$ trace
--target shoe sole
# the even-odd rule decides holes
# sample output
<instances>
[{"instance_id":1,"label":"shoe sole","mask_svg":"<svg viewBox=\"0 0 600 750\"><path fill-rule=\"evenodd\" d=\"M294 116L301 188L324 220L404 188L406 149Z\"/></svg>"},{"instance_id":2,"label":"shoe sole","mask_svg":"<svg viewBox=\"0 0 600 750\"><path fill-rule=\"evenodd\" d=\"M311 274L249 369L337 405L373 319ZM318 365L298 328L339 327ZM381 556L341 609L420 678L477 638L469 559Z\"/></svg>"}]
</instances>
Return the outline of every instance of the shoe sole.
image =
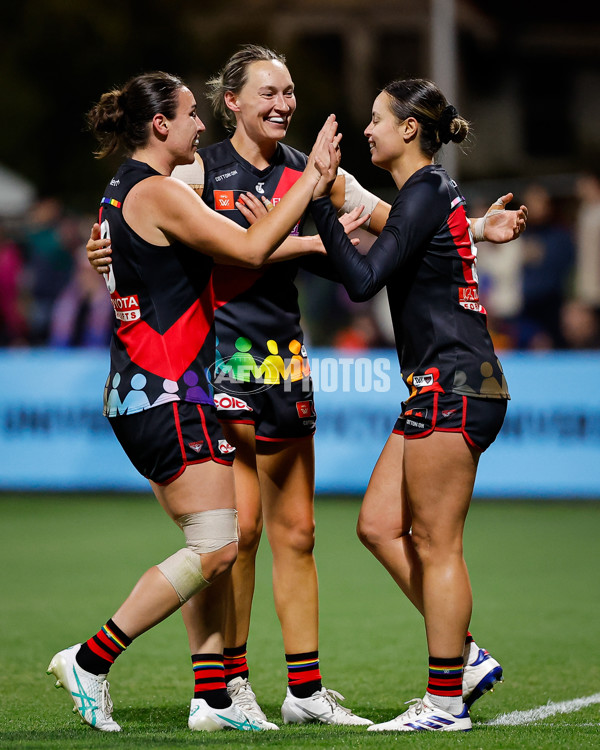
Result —
<instances>
[{"instance_id":1,"label":"shoe sole","mask_svg":"<svg viewBox=\"0 0 600 750\"><path fill-rule=\"evenodd\" d=\"M489 672L473 690L469 697L464 702L469 709L473 703L488 692L493 692L495 686L503 681L503 671L500 665Z\"/></svg>"},{"instance_id":2,"label":"shoe sole","mask_svg":"<svg viewBox=\"0 0 600 750\"><path fill-rule=\"evenodd\" d=\"M350 722L346 723L338 722L332 722L326 721L318 717L311 717L307 716L303 717L293 716L286 716L282 714L282 718L285 725L296 724L298 725L303 724L321 724L325 726L362 726L364 727L371 726L373 722L368 723Z\"/></svg>"},{"instance_id":3,"label":"shoe sole","mask_svg":"<svg viewBox=\"0 0 600 750\"><path fill-rule=\"evenodd\" d=\"M373 729L370 727L366 730L375 733L373 732L389 733L394 732L398 733L417 732L423 733L424 732L434 734L441 732L468 732L472 730L472 727L465 728L459 727L452 727L441 729L432 729L434 728L427 729L423 727L409 728L410 729L402 728Z\"/></svg>"}]
</instances>

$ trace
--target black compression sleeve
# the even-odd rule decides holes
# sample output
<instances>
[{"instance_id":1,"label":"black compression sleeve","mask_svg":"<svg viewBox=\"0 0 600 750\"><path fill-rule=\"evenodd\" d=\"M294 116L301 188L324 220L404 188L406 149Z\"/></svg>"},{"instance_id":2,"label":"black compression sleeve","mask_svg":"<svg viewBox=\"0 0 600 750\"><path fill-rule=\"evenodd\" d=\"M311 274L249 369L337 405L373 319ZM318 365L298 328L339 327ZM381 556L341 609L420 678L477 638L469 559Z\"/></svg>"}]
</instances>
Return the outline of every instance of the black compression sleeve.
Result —
<instances>
[{"instance_id":1,"label":"black compression sleeve","mask_svg":"<svg viewBox=\"0 0 600 750\"><path fill-rule=\"evenodd\" d=\"M330 257L320 254L313 254L302 256L298 262L299 267L310 273L325 279L336 282L341 282L341 277Z\"/></svg>"},{"instance_id":2,"label":"black compression sleeve","mask_svg":"<svg viewBox=\"0 0 600 750\"><path fill-rule=\"evenodd\" d=\"M327 196L313 201L311 205L312 214L319 233L328 253L339 273L342 281L353 301L363 301L371 298L384 286L388 278L398 265L398 247L396 235L392 229L382 232L366 255L361 255L354 247L337 218L337 213Z\"/></svg>"}]
</instances>

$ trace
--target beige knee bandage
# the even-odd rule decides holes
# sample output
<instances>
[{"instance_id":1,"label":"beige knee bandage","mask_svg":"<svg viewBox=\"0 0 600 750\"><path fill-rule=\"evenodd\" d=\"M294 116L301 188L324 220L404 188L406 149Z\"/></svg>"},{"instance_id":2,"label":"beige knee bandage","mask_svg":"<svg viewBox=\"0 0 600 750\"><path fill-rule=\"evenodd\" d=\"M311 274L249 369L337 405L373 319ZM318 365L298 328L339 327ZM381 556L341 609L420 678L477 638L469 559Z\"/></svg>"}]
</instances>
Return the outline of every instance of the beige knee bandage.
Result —
<instances>
[{"instance_id":1,"label":"beige knee bandage","mask_svg":"<svg viewBox=\"0 0 600 750\"><path fill-rule=\"evenodd\" d=\"M202 573L201 557L187 548L182 548L161 563L157 567L173 587L178 596L181 603L185 603L191 596L209 585Z\"/></svg>"},{"instance_id":2,"label":"beige knee bandage","mask_svg":"<svg viewBox=\"0 0 600 750\"><path fill-rule=\"evenodd\" d=\"M238 541L237 509L225 508L183 515L178 518L177 522L184 532L186 540L186 546L198 554L202 554L216 551L229 544Z\"/></svg>"},{"instance_id":3,"label":"beige knee bandage","mask_svg":"<svg viewBox=\"0 0 600 750\"><path fill-rule=\"evenodd\" d=\"M237 511L233 509L219 509L183 515L177 521L186 536L186 548L180 550L156 566L172 585L182 603L186 602L193 594L209 585L202 573L201 554L210 553L238 540Z\"/></svg>"}]
</instances>

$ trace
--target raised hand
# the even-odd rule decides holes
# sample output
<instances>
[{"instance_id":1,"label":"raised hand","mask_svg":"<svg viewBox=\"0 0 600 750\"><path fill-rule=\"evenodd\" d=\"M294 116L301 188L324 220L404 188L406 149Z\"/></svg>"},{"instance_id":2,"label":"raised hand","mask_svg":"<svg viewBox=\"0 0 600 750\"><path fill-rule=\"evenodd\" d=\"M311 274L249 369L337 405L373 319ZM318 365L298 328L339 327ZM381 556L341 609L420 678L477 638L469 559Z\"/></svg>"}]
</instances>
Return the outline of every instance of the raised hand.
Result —
<instances>
[{"instance_id":1,"label":"raised hand","mask_svg":"<svg viewBox=\"0 0 600 750\"><path fill-rule=\"evenodd\" d=\"M509 193L502 196L492 204L484 216L476 220L473 229L475 241L488 241L494 243L504 243L518 238L526 228L528 212L527 206L523 205L517 210L507 210L506 206L513 200L513 194Z\"/></svg>"},{"instance_id":2,"label":"raised hand","mask_svg":"<svg viewBox=\"0 0 600 750\"><path fill-rule=\"evenodd\" d=\"M314 164L319 176L319 185L321 185L325 176L326 182L321 186L322 195L330 191L325 189L325 186L334 181L336 176L341 157L339 146L342 137L342 133L337 133L338 124L334 115L330 115L318 135L310 154L307 167Z\"/></svg>"}]
</instances>

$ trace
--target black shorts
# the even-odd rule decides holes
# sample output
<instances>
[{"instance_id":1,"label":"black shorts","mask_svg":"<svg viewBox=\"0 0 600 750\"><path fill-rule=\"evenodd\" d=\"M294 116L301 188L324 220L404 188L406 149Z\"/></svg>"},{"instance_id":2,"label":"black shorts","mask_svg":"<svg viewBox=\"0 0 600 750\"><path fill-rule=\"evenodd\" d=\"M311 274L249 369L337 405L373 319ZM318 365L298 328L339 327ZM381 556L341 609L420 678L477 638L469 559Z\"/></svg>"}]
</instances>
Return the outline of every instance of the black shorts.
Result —
<instances>
[{"instance_id":1,"label":"black shorts","mask_svg":"<svg viewBox=\"0 0 600 750\"><path fill-rule=\"evenodd\" d=\"M234 389L229 386L227 391L216 392L219 386L215 385L214 399L217 406L217 415L219 422L254 425L257 440L274 442L308 437L314 434L316 427L316 413L314 405L314 396L311 377L292 382L286 381L257 390L255 384L237 383Z\"/></svg>"},{"instance_id":2,"label":"black shorts","mask_svg":"<svg viewBox=\"0 0 600 750\"><path fill-rule=\"evenodd\" d=\"M415 397L402 404L402 411L392 431L409 439L425 437L434 431L459 432L471 446L483 452L493 443L501 429L506 413L507 403L505 399L489 399L475 398L452 394L426 393Z\"/></svg>"},{"instance_id":3,"label":"black shorts","mask_svg":"<svg viewBox=\"0 0 600 750\"><path fill-rule=\"evenodd\" d=\"M212 460L230 466L233 462L235 450L225 439L213 405L175 401L133 414L109 418L109 423L131 462L140 474L160 485L167 485L181 475L187 466Z\"/></svg>"}]
</instances>

